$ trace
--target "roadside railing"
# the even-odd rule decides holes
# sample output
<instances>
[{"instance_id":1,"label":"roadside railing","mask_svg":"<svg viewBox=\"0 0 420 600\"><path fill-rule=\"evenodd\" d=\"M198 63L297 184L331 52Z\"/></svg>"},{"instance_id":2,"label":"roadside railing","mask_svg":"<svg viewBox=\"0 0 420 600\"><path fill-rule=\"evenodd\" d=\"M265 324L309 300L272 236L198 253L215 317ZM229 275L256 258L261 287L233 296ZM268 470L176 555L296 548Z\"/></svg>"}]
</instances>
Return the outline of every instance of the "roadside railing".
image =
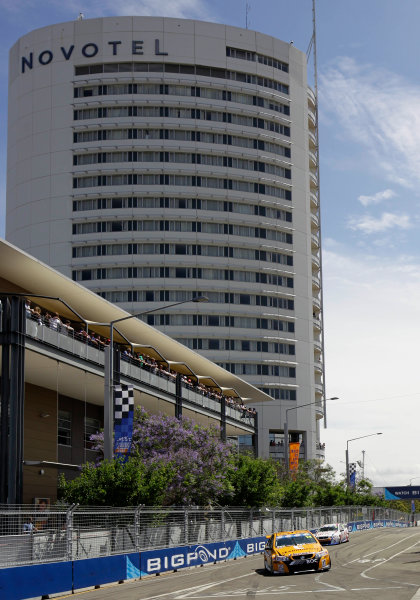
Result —
<instances>
[{"instance_id":1,"label":"roadside railing","mask_svg":"<svg viewBox=\"0 0 420 600\"><path fill-rule=\"evenodd\" d=\"M140 506L136 507L87 507L76 505L68 506L36 507L32 505L0 505L0 568L23 565L75 560L195 544L203 544L259 536L269 535L274 531L283 531L297 529L315 529L325 523L380 520L407 521L409 515L392 509L368 507L340 507L297 509L272 508L250 509L235 507L199 507L161 508Z\"/></svg>"}]
</instances>

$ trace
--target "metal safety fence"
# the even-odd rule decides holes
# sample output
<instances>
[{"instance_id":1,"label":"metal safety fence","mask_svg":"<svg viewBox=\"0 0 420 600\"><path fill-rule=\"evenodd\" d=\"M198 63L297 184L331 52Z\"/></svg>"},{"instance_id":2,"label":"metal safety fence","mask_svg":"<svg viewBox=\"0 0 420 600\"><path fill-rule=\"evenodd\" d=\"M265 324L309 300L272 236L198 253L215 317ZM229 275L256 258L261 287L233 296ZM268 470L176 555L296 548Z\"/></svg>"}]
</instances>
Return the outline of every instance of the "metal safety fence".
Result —
<instances>
[{"instance_id":1,"label":"metal safety fence","mask_svg":"<svg viewBox=\"0 0 420 600\"><path fill-rule=\"evenodd\" d=\"M136 507L88 507L76 505L66 506L0 505L0 568L24 565L92 558L186 545L201 544L268 535L275 531L319 528L323 523L380 520L407 521L408 514L387 508L359 507L340 507L297 509L269 508L251 509L236 507L189 507L169 508L140 506Z\"/></svg>"}]
</instances>

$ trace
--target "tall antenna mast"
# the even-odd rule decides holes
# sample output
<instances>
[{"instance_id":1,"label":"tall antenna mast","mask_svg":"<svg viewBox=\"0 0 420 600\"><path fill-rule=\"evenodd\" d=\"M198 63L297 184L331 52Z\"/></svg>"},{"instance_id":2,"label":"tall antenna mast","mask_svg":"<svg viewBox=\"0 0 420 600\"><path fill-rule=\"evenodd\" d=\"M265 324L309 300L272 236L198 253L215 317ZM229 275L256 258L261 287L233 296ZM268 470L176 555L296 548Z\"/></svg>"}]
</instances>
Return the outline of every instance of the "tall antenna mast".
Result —
<instances>
[{"instance_id":1,"label":"tall antenna mast","mask_svg":"<svg viewBox=\"0 0 420 600\"><path fill-rule=\"evenodd\" d=\"M249 21L248 23L248 18L249 12L251 8L250 4L246 1L246 29L248 29Z\"/></svg>"}]
</instances>

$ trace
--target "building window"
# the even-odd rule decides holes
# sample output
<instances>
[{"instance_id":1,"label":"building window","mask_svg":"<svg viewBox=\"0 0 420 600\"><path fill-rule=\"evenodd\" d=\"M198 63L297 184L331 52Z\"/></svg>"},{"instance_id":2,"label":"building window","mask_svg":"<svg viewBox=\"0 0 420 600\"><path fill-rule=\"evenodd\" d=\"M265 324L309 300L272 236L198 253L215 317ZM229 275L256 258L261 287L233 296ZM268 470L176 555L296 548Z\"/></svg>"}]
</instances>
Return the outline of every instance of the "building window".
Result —
<instances>
[{"instance_id":1,"label":"building window","mask_svg":"<svg viewBox=\"0 0 420 600\"><path fill-rule=\"evenodd\" d=\"M58 445L71 446L71 437L72 419L72 415L70 411L58 410Z\"/></svg>"},{"instance_id":2,"label":"building window","mask_svg":"<svg viewBox=\"0 0 420 600\"><path fill-rule=\"evenodd\" d=\"M98 433L101 427L100 422L98 419L87 417L85 417L84 422L84 443L85 449L92 449L94 442L90 440L91 435Z\"/></svg>"}]
</instances>

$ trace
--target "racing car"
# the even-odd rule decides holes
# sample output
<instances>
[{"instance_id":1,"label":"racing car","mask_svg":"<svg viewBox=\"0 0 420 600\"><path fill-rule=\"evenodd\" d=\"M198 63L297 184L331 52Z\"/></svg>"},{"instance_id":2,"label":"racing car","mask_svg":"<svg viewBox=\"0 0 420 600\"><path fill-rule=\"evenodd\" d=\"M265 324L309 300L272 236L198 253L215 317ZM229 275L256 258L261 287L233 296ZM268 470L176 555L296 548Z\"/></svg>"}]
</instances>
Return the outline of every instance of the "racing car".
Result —
<instances>
[{"instance_id":1,"label":"racing car","mask_svg":"<svg viewBox=\"0 0 420 600\"><path fill-rule=\"evenodd\" d=\"M349 542L349 532L347 526L343 524L337 523L329 523L331 524L326 524L316 531L315 535L321 544L339 544L345 542Z\"/></svg>"},{"instance_id":2,"label":"racing car","mask_svg":"<svg viewBox=\"0 0 420 600\"><path fill-rule=\"evenodd\" d=\"M273 533L268 539L264 552L264 566L266 571L272 574L289 574L304 571L328 571L331 567L331 560L327 549L323 548L321 544L309 530L297 530L283 532Z\"/></svg>"}]
</instances>

